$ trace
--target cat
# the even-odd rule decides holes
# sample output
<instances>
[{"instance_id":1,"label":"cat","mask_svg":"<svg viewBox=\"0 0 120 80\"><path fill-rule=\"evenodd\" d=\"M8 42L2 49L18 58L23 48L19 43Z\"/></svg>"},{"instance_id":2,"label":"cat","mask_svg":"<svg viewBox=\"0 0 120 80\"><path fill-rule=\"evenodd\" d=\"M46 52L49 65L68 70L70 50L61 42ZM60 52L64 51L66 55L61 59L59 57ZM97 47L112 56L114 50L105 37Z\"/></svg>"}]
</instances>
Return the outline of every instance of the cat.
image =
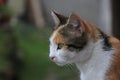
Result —
<instances>
[{"instance_id":1,"label":"cat","mask_svg":"<svg viewBox=\"0 0 120 80\"><path fill-rule=\"evenodd\" d=\"M77 67L81 74L80 75L80 80L120 80L120 41L114 37L106 34L97 27L87 21L83 20L80 16L75 13L70 13L72 14L68 17L65 16L58 13L54 11L52 11L52 15L54 19L56 26L49 40L50 40L50 52L49 56L51 60L57 64L57 65L62 66L66 64L68 64L75 63Z\"/></svg>"}]
</instances>

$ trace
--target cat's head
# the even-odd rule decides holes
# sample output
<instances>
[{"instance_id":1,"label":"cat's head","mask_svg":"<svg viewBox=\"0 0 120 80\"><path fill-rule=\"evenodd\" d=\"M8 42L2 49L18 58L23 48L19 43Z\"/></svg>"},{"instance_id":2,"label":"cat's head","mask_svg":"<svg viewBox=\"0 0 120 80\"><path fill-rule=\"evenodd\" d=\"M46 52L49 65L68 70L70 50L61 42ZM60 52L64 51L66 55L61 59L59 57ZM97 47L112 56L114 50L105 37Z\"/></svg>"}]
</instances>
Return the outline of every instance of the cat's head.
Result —
<instances>
[{"instance_id":1,"label":"cat's head","mask_svg":"<svg viewBox=\"0 0 120 80\"><path fill-rule=\"evenodd\" d=\"M81 53L81 52L87 44L88 40L88 35L86 35L90 33L90 29L86 27L85 21L82 20L79 16L74 13L73 13L68 17L66 17L62 15L55 12L52 12L52 14L56 24L56 27L53 33L50 38L50 52L49 56L56 64L61 65L77 62L79 58L79 61L83 61L85 60L85 56L88 56L83 53Z\"/></svg>"}]
</instances>

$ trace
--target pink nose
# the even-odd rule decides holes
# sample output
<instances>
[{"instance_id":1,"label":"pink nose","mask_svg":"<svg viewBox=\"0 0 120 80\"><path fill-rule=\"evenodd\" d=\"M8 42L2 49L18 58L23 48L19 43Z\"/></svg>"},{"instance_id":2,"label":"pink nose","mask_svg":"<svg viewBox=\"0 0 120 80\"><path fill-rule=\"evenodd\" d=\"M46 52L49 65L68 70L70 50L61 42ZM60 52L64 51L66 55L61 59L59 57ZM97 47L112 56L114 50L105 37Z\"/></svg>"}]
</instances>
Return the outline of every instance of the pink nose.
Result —
<instances>
[{"instance_id":1,"label":"pink nose","mask_svg":"<svg viewBox=\"0 0 120 80\"><path fill-rule=\"evenodd\" d=\"M53 60L55 59L55 56L50 56L50 59Z\"/></svg>"}]
</instances>

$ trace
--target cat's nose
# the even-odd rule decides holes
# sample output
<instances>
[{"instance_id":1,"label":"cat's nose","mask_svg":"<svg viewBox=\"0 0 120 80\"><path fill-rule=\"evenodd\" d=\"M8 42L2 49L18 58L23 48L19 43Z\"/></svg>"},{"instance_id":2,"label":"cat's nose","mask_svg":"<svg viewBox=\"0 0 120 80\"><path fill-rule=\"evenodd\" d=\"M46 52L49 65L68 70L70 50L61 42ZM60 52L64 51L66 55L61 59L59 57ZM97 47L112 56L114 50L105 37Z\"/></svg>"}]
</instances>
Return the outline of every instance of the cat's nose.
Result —
<instances>
[{"instance_id":1,"label":"cat's nose","mask_svg":"<svg viewBox=\"0 0 120 80\"><path fill-rule=\"evenodd\" d=\"M54 56L50 56L50 59L53 60L57 57Z\"/></svg>"}]
</instances>

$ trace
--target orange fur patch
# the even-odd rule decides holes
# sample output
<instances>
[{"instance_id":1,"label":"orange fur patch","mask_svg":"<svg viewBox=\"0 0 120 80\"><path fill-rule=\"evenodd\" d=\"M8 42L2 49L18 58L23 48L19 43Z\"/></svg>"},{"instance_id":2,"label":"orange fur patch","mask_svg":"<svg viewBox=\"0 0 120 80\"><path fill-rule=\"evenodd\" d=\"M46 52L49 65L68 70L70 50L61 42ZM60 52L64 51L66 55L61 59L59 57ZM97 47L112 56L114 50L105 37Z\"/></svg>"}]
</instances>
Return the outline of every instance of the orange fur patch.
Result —
<instances>
[{"instance_id":1,"label":"orange fur patch","mask_svg":"<svg viewBox=\"0 0 120 80\"><path fill-rule=\"evenodd\" d=\"M112 63L107 73L106 74L106 79L104 80L120 80L120 41L117 39L113 37L111 37L110 40L109 40L112 45L112 46L115 51L115 52L112 57Z\"/></svg>"},{"instance_id":2,"label":"orange fur patch","mask_svg":"<svg viewBox=\"0 0 120 80\"><path fill-rule=\"evenodd\" d=\"M116 50L120 50L120 41L117 39L113 37L111 37L110 40L109 40L112 45L112 47Z\"/></svg>"},{"instance_id":3,"label":"orange fur patch","mask_svg":"<svg viewBox=\"0 0 120 80\"><path fill-rule=\"evenodd\" d=\"M66 50L68 49L68 46L65 45L65 41L63 37L59 32L64 26L64 25L60 26L59 27L54 33L55 36L53 40L56 44L61 44L59 43L64 44L63 49Z\"/></svg>"},{"instance_id":4,"label":"orange fur patch","mask_svg":"<svg viewBox=\"0 0 120 80\"><path fill-rule=\"evenodd\" d=\"M54 42L57 44L61 43L65 43L64 39L61 34L57 33L56 33L54 38Z\"/></svg>"},{"instance_id":5,"label":"orange fur patch","mask_svg":"<svg viewBox=\"0 0 120 80\"><path fill-rule=\"evenodd\" d=\"M64 44L65 42L64 38L63 37L59 32L59 30L61 30L64 26L65 25L61 26L54 32L54 34L55 36L53 41L57 44L60 43Z\"/></svg>"},{"instance_id":6,"label":"orange fur patch","mask_svg":"<svg viewBox=\"0 0 120 80\"><path fill-rule=\"evenodd\" d=\"M89 36L90 34L90 37L94 40L92 41L97 42L99 38L98 33L99 35L99 31L96 26L86 21L81 20L83 21L83 25L85 28L85 32L89 33L88 34Z\"/></svg>"}]
</instances>

